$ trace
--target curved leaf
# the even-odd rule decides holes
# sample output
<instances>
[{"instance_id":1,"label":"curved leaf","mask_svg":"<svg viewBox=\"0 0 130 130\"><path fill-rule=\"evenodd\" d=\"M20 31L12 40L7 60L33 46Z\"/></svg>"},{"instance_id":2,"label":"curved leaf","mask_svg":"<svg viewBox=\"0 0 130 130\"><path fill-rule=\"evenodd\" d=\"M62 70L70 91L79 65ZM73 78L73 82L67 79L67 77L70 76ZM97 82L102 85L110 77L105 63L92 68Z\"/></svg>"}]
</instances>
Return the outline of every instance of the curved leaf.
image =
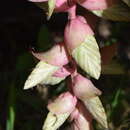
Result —
<instances>
[{"instance_id":1,"label":"curved leaf","mask_svg":"<svg viewBox=\"0 0 130 130\"><path fill-rule=\"evenodd\" d=\"M99 49L98 45L93 35L88 35L83 43L72 52L72 56L75 60L78 65L86 72L91 76L95 78L96 79L98 79L100 75L101 71L101 61Z\"/></svg>"}]
</instances>

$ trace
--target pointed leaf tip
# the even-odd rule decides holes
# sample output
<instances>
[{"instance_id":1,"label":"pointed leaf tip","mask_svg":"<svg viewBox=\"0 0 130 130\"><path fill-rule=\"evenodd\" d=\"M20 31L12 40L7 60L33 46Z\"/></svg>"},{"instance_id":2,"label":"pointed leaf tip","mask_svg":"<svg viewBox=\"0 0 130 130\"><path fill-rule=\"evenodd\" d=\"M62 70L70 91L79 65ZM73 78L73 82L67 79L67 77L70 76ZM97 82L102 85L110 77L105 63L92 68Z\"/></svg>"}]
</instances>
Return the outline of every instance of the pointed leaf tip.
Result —
<instances>
[{"instance_id":1,"label":"pointed leaf tip","mask_svg":"<svg viewBox=\"0 0 130 130\"><path fill-rule=\"evenodd\" d=\"M48 0L48 15L47 20L49 20L55 8L56 0Z\"/></svg>"},{"instance_id":2,"label":"pointed leaf tip","mask_svg":"<svg viewBox=\"0 0 130 130\"><path fill-rule=\"evenodd\" d=\"M58 67L48 64L42 61L40 61L36 66L27 79L24 85L24 89L28 89L33 87L37 85L38 84L46 82L47 79L55 72L57 72L55 71L59 68Z\"/></svg>"},{"instance_id":3,"label":"pointed leaf tip","mask_svg":"<svg viewBox=\"0 0 130 130\"><path fill-rule=\"evenodd\" d=\"M43 126L42 130L57 130L66 120L69 116L70 114L67 113L61 114L56 115L50 112L49 112Z\"/></svg>"}]
</instances>

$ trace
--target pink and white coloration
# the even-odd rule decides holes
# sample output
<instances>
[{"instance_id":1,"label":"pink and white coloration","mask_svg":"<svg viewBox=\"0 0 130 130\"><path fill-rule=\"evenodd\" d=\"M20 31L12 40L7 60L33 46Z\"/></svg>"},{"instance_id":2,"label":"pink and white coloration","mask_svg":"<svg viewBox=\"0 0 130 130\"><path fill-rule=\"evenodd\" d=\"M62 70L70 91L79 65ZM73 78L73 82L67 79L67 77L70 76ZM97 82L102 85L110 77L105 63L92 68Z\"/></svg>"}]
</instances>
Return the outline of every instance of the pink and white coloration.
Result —
<instances>
[{"instance_id":1,"label":"pink and white coloration","mask_svg":"<svg viewBox=\"0 0 130 130\"><path fill-rule=\"evenodd\" d=\"M56 114L71 113L75 108L75 106L77 102L77 100L75 96L74 96L69 92L64 92L66 93L62 93L58 98L55 99L57 100L55 100L48 105L48 107L49 111L50 111L55 114Z\"/></svg>"},{"instance_id":2,"label":"pink and white coloration","mask_svg":"<svg viewBox=\"0 0 130 130\"><path fill-rule=\"evenodd\" d=\"M71 75L71 74L73 71L74 70L68 67L69 66L65 66L61 68L54 73L53 76L58 77L62 77L60 78L65 77L66 77L70 75Z\"/></svg>"},{"instance_id":3,"label":"pink and white coloration","mask_svg":"<svg viewBox=\"0 0 130 130\"><path fill-rule=\"evenodd\" d=\"M65 42L66 46L69 51L70 52L71 52L76 48L83 42L84 42L85 39L87 35L94 35L94 34L91 28L87 23L87 22L84 17L80 16L78 16L74 19L72 19L69 21L68 22L65 28L64 35Z\"/></svg>"},{"instance_id":4,"label":"pink and white coloration","mask_svg":"<svg viewBox=\"0 0 130 130\"><path fill-rule=\"evenodd\" d=\"M85 107L79 100L78 103L74 111L71 113L70 120L73 122L71 126L71 130L92 130L92 116L91 115Z\"/></svg>"},{"instance_id":5,"label":"pink and white coloration","mask_svg":"<svg viewBox=\"0 0 130 130\"><path fill-rule=\"evenodd\" d=\"M69 60L68 59L68 55L66 50L64 46L64 43L57 43L59 44L55 44L51 49L46 52L40 53L36 53L32 52L33 55L40 60L44 61L49 64L57 66L62 66L68 64Z\"/></svg>"},{"instance_id":6,"label":"pink and white coloration","mask_svg":"<svg viewBox=\"0 0 130 130\"><path fill-rule=\"evenodd\" d=\"M49 112L47 118L43 127L44 130L56 130L64 123L66 119L70 116L71 121L73 121L71 126L72 130L92 130L92 115L103 127L107 128L107 123L105 112L103 107L98 96L101 95L101 91L97 89L89 79L81 75L77 71L77 64L83 70L90 76L96 79L98 79L100 75L101 71L100 54L98 45L94 36L94 33L90 26L86 20L83 16L77 16L76 13L77 3L89 10L103 10L107 8L112 5L114 0L28 0L34 2L48 2L48 19L52 16L53 11L58 12L68 12L68 22L65 28L64 33L64 42L55 44L51 49L45 52L41 53L36 53L32 52L33 55L40 60L40 62L33 71L29 77L25 85L25 88L30 88L39 84L48 85L54 85L59 83L63 80L68 76L70 80L71 84L68 85L68 91L63 93L57 98L53 101L48 104L48 108Z\"/></svg>"},{"instance_id":7,"label":"pink and white coloration","mask_svg":"<svg viewBox=\"0 0 130 130\"><path fill-rule=\"evenodd\" d=\"M76 4L75 0L54 0L56 1L55 4L55 12L67 12L68 9L72 7L72 6ZM35 2L46 2L49 0L30 0L28 1Z\"/></svg>"},{"instance_id":8,"label":"pink and white coloration","mask_svg":"<svg viewBox=\"0 0 130 130\"><path fill-rule=\"evenodd\" d=\"M101 91L96 88L89 79L86 78L79 74L78 74L73 78L72 82L73 81L72 85L73 84L72 90L73 88L74 95L78 97L76 98L82 99L80 100L85 100L93 97L101 95Z\"/></svg>"},{"instance_id":9,"label":"pink and white coloration","mask_svg":"<svg viewBox=\"0 0 130 130\"><path fill-rule=\"evenodd\" d=\"M70 3L69 0L56 0L56 4L55 9L56 12L66 12L76 4L74 0L70 0Z\"/></svg>"},{"instance_id":10,"label":"pink and white coloration","mask_svg":"<svg viewBox=\"0 0 130 130\"><path fill-rule=\"evenodd\" d=\"M75 3L77 3L86 9L91 10L102 10L106 9L110 7L114 4L117 3L118 0L56 0L55 9L56 12L67 12L68 9L75 5L77 4ZM28 1L35 2L46 2L49 0L30 0Z\"/></svg>"}]
</instances>

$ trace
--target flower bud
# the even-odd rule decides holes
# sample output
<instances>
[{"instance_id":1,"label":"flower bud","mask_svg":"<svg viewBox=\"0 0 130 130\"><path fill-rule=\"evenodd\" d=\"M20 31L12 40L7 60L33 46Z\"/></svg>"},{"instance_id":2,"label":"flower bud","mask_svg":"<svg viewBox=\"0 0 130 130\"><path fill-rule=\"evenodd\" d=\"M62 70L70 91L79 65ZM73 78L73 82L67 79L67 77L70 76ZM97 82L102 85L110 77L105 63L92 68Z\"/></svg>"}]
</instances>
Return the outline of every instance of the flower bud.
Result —
<instances>
[{"instance_id":1,"label":"flower bud","mask_svg":"<svg viewBox=\"0 0 130 130\"><path fill-rule=\"evenodd\" d=\"M75 98L70 92L66 92L62 94L56 99L48 105L48 107L49 111L55 114L56 114L71 113L74 109L77 102L76 96Z\"/></svg>"},{"instance_id":2,"label":"flower bud","mask_svg":"<svg viewBox=\"0 0 130 130\"><path fill-rule=\"evenodd\" d=\"M32 52L33 55L40 60L41 60L49 64L57 66L61 66L65 65L69 62L67 52L66 51L63 43L59 43L55 45L54 45L51 49L46 52L40 53L36 53Z\"/></svg>"},{"instance_id":3,"label":"flower bud","mask_svg":"<svg viewBox=\"0 0 130 130\"><path fill-rule=\"evenodd\" d=\"M101 91L94 86L90 80L86 78L79 74L77 74L73 79L73 89L72 87L75 96L76 96L81 100L83 101L84 100L97 96L97 95L101 95Z\"/></svg>"},{"instance_id":4,"label":"flower bud","mask_svg":"<svg viewBox=\"0 0 130 130\"><path fill-rule=\"evenodd\" d=\"M65 40L65 45L66 43L67 48L69 51L70 52L71 52L83 42L84 42L85 39L87 35L92 35L94 34L92 30L88 24L87 23L84 17L80 16L78 16L74 19L71 19L67 24L65 28L64 36Z\"/></svg>"}]
</instances>

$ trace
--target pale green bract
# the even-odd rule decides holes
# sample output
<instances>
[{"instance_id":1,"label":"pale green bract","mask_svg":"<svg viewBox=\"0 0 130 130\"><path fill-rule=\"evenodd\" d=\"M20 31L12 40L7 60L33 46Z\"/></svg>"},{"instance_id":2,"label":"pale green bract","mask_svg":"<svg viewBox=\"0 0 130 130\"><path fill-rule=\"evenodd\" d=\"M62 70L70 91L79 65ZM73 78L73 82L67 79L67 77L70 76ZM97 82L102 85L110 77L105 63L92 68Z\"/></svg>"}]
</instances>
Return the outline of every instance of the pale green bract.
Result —
<instances>
[{"instance_id":1,"label":"pale green bract","mask_svg":"<svg viewBox=\"0 0 130 130\"><path fill-rule=\"evenodd\" d=\"M49 112L43 126L42 130L56 130L65 122L68 117L69 117L70 113L59 114L57 115L50 112Z\"/></svg>"},{"instance_id":2,"label":"pale green bract","mask_svg":"<svg viewBox=\"0 0 130 130\"><path fill-rule=\"evenodd\" d=\"M95 120L97 120L104 128L108 128L107 117L103 106L98 96L92 98L90 98L84 101L83 101L86 107L90 113L91 113Z\"/></svg>"},{"instance_id":3,"label":"pale green bract","mask_svg":"<svg viewBox=\"0 0 130 130\"><path fill-rule=\"evenodd\" d=\"M124 3L120 3L120 4L113 5L113 6L105 10L96 10L92 11L94 14L100 17L104 17L103 18L115 21L130 21L130 8L126 5Z\"/></svg>"},{"instance_id":4,"label":"pale green bract","mask_svg":"<svg viewBox=\"0 0 130 130\"><path fill-rule=\"evenodd\" d=\"M87 73L94 78L97 79L100 77L101 69L101 59L98 45L94 36L92 35L88 35L83 43L78 47L73 50L72 55L72 56L75 60L78 65Z\"/></svg>"},{"instance_id":5,"label":"pale green bract","mask_svg":"<svg viewBox=\"0 0 130 130\"><path fill-rule=\"evenodd\" d=\"M55 8L56 0L48 0L48 15L47 19L49 20Z\"/></svg>"},{"instance_id":6,"label":"pale green bract","mask_svg":"<svg viewBox=\"0 0 130 130\"><path fill-rule=\"evenodd\" d=\"M25 83L24 88L25 89L31 88L41 83L43 84L47 82L51 77L59 68L59 67L48 64L42 61L40 61L36 66L29 76ZM55 82L55 80L52 81ZM51 79L50 81L52 82Z\"/></svg>"}]
</instances>

